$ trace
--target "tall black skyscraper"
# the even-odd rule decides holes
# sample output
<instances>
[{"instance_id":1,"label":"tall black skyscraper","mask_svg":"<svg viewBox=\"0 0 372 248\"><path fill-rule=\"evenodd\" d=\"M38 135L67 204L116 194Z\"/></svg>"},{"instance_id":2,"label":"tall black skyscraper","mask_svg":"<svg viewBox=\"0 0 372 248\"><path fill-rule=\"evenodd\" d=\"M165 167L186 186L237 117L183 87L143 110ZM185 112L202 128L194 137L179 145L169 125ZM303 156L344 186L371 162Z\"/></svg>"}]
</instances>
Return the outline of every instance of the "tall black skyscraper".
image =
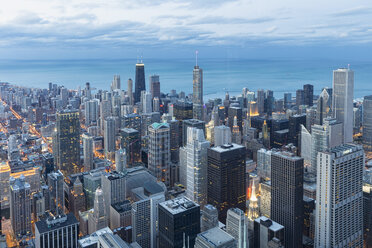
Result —
<instances>
[{"instance_id":1,"label":"tall black skyscraper","mask_svg":"<svg viewBox=\"0 0 372 248\"><path fill-rule=\"evenodd\" d=\"M79 111L71 109L67 109L62 111L57 112L56 117L56 131L53 138L53 151L56 165L59 170L61 170L65 177L66 176L80 172L81 167L80 162L80 130Z\"/></svg>"},{"instance_id":2,"label":"tall black skyscraper","mask_svg":"<svg viewBox=\"0 0 372 248\"><path fill-rule=\"evenodd\" d=\"M195 243L195 239L198 233L200 233L200 206L196 204L188 199L184 197L180 197L175 199L166 201L159 204L158 208L159 230L159 247L166 248L179 248L188 247L193 248ZM187 246L183 246L184 243Z\"/></svg>"},{"instance_id":3,"label":"tall black skyscraper","mask_svg":"<svg viewBox=\"0 0 372 248\"><path fill-rule=\"evenodd\" d=\"M296 105L298 109L299 107L300 106L304 104L304 90L300 89L299 88L296 92Z\"/></svg>"},{"instance_id":4,"label":"tall black skyscraper","mask_svg":"<svg viewBox=\"0 0 372 248\"><path fill-rule=\"evenodd\" d=\"M146 90L145 79L145 74L144 65L141 61L141 63L137 63L136 66L135 84L134 101L134 103L140 102L141 96L141 91L145 91Z\"/></svg>"},{"instance_id":5,"label":"tall black skyscraper","mask_svg":"<svg viewBox=\"0 0 372 248\"><path fill-rule=\"evenodd\" d=\"M231 208L239 208L245 212L246 193L245 178L245 166L246 161L245 158L246 152L245 147L232 143L234 144L228 144L208 149L208 203L216 207L218 211L219 220L224 223L226 222L227 210Z\"/></svg>"},{"instance_id":6,"label":"tall black skyscraper","mask_svg":"<svg viewBox=\"0 0 372 248\"><path fill-rule=\"evenodd\" d=\"M234 118L236 115L237 119L237 123L239 127L240 132L242 132L242 108L236 106L232 106L228 108L228 125L231 129L232 131Z\"/></svg>"},{"instance_id":7,"label":"tall black skyscraper","mask_svg":"<svg viewBox=\"0 0 372 248\"><path fill-rule=\"evenodd\" d=\"M313 97L314 89L313 85L309 84L307 84L303 86L304 96L304 105L313 106Z\"/></svg>"},{"instance_id":8,"label":"tall black skyscraper","mask_svg":"<svg viewBox=\"0 0 372 248\"><path fill-rule=\"evenodd\" d=\"M303 166L304 161L303 158L297 157L290 153L278 152L271 155L271 183L272 187L271 192L271 219L276 222L284 226L285 230L285 247L292 248L302 247L303 211Z\"/></svg>"},{"instance_id":9,"label":"tall black skyscraper","mask_svg":"<svg viewBox=\"0 0 372 248\"><path fill-rule=\"evenodd\" d=\"M294 115L289 117L289 124L288 141L298 147L299 142L300 138L301 124L305 126L306 126L306 114L302 114L304 115Z\"/></svg>"}]
</instances>

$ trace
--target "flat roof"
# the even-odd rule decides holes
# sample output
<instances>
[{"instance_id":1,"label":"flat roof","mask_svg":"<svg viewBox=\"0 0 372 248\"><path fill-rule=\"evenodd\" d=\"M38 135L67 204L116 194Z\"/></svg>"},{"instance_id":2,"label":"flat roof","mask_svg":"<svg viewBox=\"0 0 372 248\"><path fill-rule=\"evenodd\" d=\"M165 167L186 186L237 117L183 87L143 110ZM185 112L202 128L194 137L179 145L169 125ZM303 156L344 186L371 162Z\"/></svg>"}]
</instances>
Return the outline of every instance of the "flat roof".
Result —
<instances>
[{"instance_id":1,"label":"flat roof","mask_svg":"<svg viewBox=\"0 0 372 248\"><path fill-rule=\"evenodd\" d=\"M226 144L219 146L210 148L212 149L210 150L213 150L220 153L229 151L239 149L244 148L244 146L234 143L230 143L232 144Z\"/></svg>"},{"instance_id":2,"label":"flat roof","mask_svg":"<svg viewBox=\"0 0 372 248\"><path fill-rule=\"evenodd\" d=\"M191 209L195 207L199 207L199 205L185 197L181 197L177 198L160 203L159 204L169 212L172 214L176 214L181 213L189 209Z\"/></svg>"},{"instance_id":3,"label":"flat roof","mask_svg":"<svg viewBox=\"0 0 372 248\"><path fill-rule=\"evenodd\" d=\"M207 242L217 247L218 246L222 244L225 244L230 242L234 242L234 238L226 232L222 230L218 227L214 227L214 228L208 230L197 235L198 240L199 239L202 239Z\"/></svg>"}]
</instances>

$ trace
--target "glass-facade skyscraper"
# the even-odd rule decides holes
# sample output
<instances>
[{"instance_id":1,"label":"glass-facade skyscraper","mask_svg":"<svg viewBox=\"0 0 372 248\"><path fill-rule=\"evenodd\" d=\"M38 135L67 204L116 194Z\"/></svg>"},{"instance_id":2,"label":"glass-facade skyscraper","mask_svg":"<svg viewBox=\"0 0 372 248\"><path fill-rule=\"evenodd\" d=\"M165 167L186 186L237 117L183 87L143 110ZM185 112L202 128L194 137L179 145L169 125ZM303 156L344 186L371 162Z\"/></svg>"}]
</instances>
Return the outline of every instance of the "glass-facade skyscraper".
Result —
<instances>
[{"instance_id":1,"label":"glass-facade skyscraper","mask_svg":"<svg viewBox=\"0 0 372 248\"><path fill-rule=\"evenodd\" d=\"M142 63L137 63L136 66L135 83L134 102L135 103L140 102L141 96L141 91L145 91L146 90L145 79L145 73L144 64Z\"/></svg>"}]
</instances>

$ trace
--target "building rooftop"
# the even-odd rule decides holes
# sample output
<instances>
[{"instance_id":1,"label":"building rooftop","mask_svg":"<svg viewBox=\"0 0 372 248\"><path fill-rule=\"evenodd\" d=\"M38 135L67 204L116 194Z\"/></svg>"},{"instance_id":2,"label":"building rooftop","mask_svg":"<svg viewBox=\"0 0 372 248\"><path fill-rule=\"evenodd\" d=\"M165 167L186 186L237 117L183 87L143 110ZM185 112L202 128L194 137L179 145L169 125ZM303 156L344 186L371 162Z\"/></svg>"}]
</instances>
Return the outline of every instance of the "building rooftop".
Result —
<instances>
[{"instance_id":1,"label":"building rooftop","mask_svg":"<svg viewBox=\"0 0 372 248\"><path fill-rule=\"evenodd\" d=\"M220 245L232 242L234 242L234 238L230 235L218 227L214 227L214 228L208 230L199 234L198 233L197 239L201 239L208 243L213 245L213 246L217 247Z\"/></svg>"},{"instance_id":2,"label":"building rooftop","mask_svg":"<svg viewBox=\"0 0 372 248\"><path fill-rule=\"evenodd\" d=\"M341 157L354 152L361 150L363 150L362 146L358 145L350 144L343 144L343 145L332 148L326 151L329 153L333 153L337 159L338 156L339 157Z\"/></svg>"},{"instance_id":3,"label":"building rooftop","mask_svg":"<svg viewBox=\"0 0 372 248\"><path fill-rule=\"evenodd\" d=\"M225 144L220 146L214 147L211 148L211 150L215 151L220 153L229 151L239 149L244 148L244 146L238 144L232 143L230 144Z\"/></svg>"},{"instance_id":4,"label":"building rooftop","mask_svg":"<svg viewBox=\"0 0 372 248\"><path fill-rule=\"evenodd\" d=\"M199 205L185 197L180 197L178 198L177 198L160 203L158 204L160 205L172 214L174 215L180 213L181 213L189 209L191 209L195 207L199 207Z\"/></svg>"},{"instance_id":5,"label":"building rooftop","mask_svg":"<svg viewBox=\"0 0 372 248\"><path fill-rule=\"evenodd\" d=\"M260 216L259 218L255 219L255 222L259 223L266 226L266 227L275 232L280 231L278 230L284 229L284 226L283 226L276 222L264 216Z\"/></svg>"},{"instance_id":6,"label":"building rooftop","mask_svg":"<svg viewBox=\"0 0 372 248\"><path fill-rule=\"evenodd\" d=\"M35 225L38 230L40 234L48 232L64 227L76 224L80 224L76 218L73 213L67 213L69 214L52 217L52 216L42 220L35 223Z\"/></svg>"}]
</instances>

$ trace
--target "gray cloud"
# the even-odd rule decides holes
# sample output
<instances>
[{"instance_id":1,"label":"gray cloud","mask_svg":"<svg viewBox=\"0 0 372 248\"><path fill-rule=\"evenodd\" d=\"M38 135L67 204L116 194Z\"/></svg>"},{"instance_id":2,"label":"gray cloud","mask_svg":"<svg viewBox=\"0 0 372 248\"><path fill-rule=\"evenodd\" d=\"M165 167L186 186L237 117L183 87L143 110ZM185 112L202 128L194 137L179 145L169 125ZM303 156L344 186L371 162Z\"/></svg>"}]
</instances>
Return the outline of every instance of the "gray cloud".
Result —
<instances>
[{"instance_id":1,"label":"gray cloud","mask_svg":"<svg viewBox=\"0 0 372 248\"><path fill-rule=\"evenodd\" d=\"M331 16L338 17L354 16L359 15L372 15L372 8L363 6L359 6L361 7L358 7L341 11L331 14Z\"/></svg>"}]
</instances>

